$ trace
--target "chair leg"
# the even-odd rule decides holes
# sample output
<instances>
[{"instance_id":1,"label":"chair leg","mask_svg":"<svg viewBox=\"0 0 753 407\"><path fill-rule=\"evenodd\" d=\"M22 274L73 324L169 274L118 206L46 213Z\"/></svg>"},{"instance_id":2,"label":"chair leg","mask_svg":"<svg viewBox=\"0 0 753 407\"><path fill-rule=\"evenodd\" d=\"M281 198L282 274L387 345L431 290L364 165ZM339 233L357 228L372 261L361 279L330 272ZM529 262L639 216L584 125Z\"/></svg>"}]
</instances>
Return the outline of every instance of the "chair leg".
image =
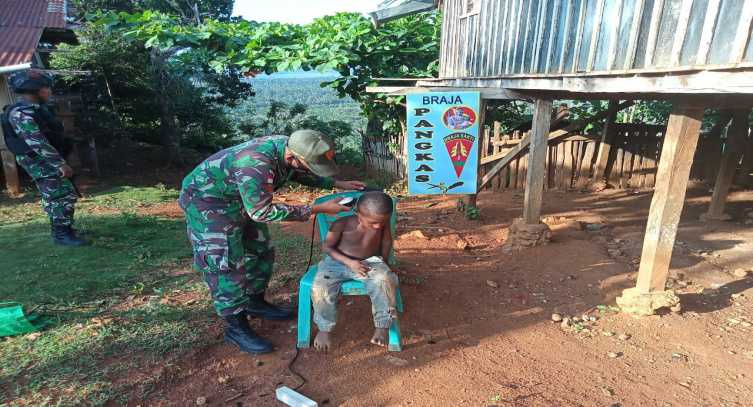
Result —
<instances>
[{"instance_id":1,"label":"chair leg","mask_svg":"<svg viewBox=\"0 0 753 407\"><path fill-rule=\"evenodd\" d=\"M401 294L400 288L398 285L396 292L396 308L400 313L404 312L404 307Z\"/></svg>"},{"instance_id":2,"label":"chair leg","mask_svg":"<svg viewBox=\"0 0 753 407\"><path fill-rule=\"evenodd\" d=\"M297 348L310 348L311 330L311 312L312 308L311 293L311 285L301 283L299 290L298 317L297 336Z\"/></svg>"},{"instance_id":3,"label":"chair leg","mask_svg":"<svg viewBox=\"0 0 753 407\"><path fill-rule=\"evenodd\" d=\"M400 330L399 325L399 318L394 318L389 330L389 334L388 349L389 351L398 352L402 351L402 346Z\"/></svg>"}]
</instances>

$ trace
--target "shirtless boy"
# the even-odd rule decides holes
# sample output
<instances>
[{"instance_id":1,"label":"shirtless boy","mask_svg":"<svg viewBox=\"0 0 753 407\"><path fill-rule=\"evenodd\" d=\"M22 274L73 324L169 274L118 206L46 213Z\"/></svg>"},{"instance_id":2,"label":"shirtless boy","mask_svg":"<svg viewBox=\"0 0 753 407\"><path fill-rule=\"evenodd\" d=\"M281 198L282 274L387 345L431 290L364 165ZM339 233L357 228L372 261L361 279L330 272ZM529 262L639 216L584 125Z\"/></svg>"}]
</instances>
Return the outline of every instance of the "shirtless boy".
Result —
<instances>
[{"instance_id":1,"label":"shirtless boy","mask_svg":"<svg viewBox=\"0 0 753 407\"><path fill-rule=\"evenodd\" d=\"M358 200L355 215L342 218L332 224L323 244L323 250L327 256L318 264L318 271L312 287L312 297L314 312L314 319L319 331L314 341L315 350L326 351L331 348L331 337L330 333L336 322L336 304L342 283L351 279L362 281L371 300L375 331L370 343L384 347L388 341L388 330L396 314L396 290L398 286L398 278L389 268L386 263L393 244L389 223L393 208L392 198L382 192L373 191L364 193Z\"/></svg>"}]
</instances>

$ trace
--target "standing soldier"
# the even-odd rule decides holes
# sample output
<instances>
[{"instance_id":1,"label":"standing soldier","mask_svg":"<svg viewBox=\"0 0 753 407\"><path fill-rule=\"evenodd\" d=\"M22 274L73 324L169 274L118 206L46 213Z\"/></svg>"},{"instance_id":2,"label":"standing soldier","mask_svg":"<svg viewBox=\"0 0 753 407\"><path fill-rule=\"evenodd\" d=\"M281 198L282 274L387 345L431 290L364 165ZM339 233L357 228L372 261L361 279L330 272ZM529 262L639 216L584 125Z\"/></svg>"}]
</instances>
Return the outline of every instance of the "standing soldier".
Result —
<instances>
[{"instance_id":1,"label":"standing soldier","mask_svg":"<svg viewBox=\"0 0 753 407\"><path fill-rule=\"evenodd\" d=\"M309 186L324 188L363 189L364 184L357 181L335 181L330 177L338 173L334 159L334 144L328 136L313 130L298 130L289 136L272 136L257 138L221 151L211 156L198 166L184 179L179 203L186 216L189 239L193 247L194 267L201 272L212 296L217 313L226 320L225 340L250 353L266 353L272 351L272 343L258 336L249 326L248 317L253 316L271 320L293 319L292 311L267 303L265 293L273 269L274 253L266 223L285 221L306 221L315 213L336 213L349 209L331 201L323 204L295 206L281 203L273 203L273 193L290 180Z\"/></svg>"},{"instance_id":2,"label":"standing soldier","mask_svg":"<svg viewBox=\"0 0 753 407\"><path fill-rule=\"evenodd\" d=\"M4 107L2 117L2 127L7 148L16 155L16 160L33 179L40 193L42 206L51 221L53 243L66 246L81 246L88 243L84 240L78 237L72 227L74 218L74 206L77 199L75 188L70 179L73 175L73 170L64 159L64 141L62 137L62 124L57 121L46 106L51 94L52 77L45 73L35 70L31 70L12 75L9 80L12 90L22 96L21 102Z\"/></svg>"}]
</instances>

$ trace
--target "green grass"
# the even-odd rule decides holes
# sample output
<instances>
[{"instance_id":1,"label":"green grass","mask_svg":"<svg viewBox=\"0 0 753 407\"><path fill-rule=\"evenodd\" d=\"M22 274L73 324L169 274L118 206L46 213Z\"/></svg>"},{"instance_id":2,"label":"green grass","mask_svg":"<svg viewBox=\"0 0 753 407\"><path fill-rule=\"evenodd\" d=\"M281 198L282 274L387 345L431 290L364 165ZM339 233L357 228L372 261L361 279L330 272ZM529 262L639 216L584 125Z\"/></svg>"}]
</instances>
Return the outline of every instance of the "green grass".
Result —
<instances>
[{"instance_id":1,"label":"green grass","mask_svg":"<svg viewBox=\"0 0 753 407\"><path fill-rule=\"evenodd\" d=\"M164 219L127 213L111 215L83 215L78 217L77 226L87 231L94 243L89 247L75 248L56 246L51 242L48 222L44 219L0 227L0 247L13 247L13 251L0 258L0 267L3 271L4 284L0 285L0 298L13 300L32 306L41 303L58 303L80 302L95 299L107 290L128 287L135 278L160 279L162 267L176 264L187 258L190 250L185 238L185 225L180 219Z\"/></svg>"},{"instance_id":2,"label":"green grass","mask_svg":"<svg viewBox=\"0 0 753 407\"><path fill-rule=\"evenodd\" d=\"M154 187L137 187L127 186L117 187L97 194L90 198L83 201L84 207L101 206L127 211L131 211L158 204L174 201L178 199L179 194L178 190L168 189L163 184L159 184Z\"/></svg>"},{"instance_id":3,"label":"green grass","mask_svg":"<svg viewBox=\"0 0 753 407\"><path fill-rule=\"evenodd\" d=\"M184 220L143 215L141 211L151 206L173 201L177 198L177 191L158 186L149 188L119 187L87 197L77 205L77 227L88 232L94 245L82 248L66 248L53 245L50 240L48 223L33 195L20 200L0 199L0 247L8 248L0 258L3 282L0 286L0 301L19 301L29 310L36 310L44 316L49 324L38 339L24 337L0 338L0 406L58 406L124 404L130 399L143 399L153 395L161 377L143 372L159 371L148 366L172 364L189 350L199 348L216 340L205 335L207 326L216 322L209 298L198 274L190 270L190 247L186 241ZM309 251L308 238L287 234L272 226L277 252L276 272L271 287L291 286L303 274ZM159 301L179 291L201 298L190 305ZM122 380L130 369L140 370L139 380ZM145 300L127 302L132 295Z\"/></svg>"}]
</instances>

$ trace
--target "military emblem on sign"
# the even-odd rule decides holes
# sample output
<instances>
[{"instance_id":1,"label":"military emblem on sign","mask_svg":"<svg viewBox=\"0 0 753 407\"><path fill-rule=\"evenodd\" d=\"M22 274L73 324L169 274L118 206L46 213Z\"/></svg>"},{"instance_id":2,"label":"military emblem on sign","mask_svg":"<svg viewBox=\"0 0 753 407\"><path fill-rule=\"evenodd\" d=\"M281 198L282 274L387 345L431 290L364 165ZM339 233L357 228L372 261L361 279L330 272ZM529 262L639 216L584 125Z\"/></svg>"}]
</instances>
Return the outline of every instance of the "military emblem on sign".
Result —
<instances>
[{"instance_id":1,"label":"military emblem on sign","mask_svg":"<svg viewBox=\"0 0 753 407\"><path fill-rule=\"evenodd\" d=\"M455 106L446 110L442 117L442 121L446 127L452 130L464 130L474 125L476 121L476 113L470 107L464 106Z\"/></svg>"},{"instance_id":2,"label":"military emblem on sign","mask_svg":"<svg viewBox=\"0 0 753 407\"><path fill-rule=\"evenodd\" d=\"M443 138L444 143L451 160L457 176L460 177L466 163L471 150L475 141L475 136L465 133L453 133Z\"/></svg>"}]
</instances>

